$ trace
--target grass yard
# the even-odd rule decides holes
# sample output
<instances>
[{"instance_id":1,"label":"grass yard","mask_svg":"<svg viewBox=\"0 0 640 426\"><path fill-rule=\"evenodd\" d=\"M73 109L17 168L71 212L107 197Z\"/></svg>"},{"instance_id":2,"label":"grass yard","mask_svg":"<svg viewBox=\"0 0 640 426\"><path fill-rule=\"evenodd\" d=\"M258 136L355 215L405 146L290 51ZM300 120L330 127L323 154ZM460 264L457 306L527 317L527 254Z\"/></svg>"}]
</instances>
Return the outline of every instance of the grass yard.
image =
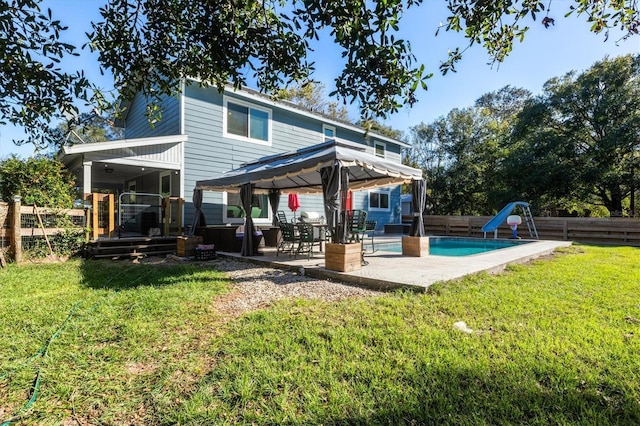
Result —
<instances>
[{"instance_id":1,"label":"grass yard","mask_svg":"<svg viewBox=\"0 0 640 426\"><path fill-rule=\"evenodd\" d=\"M427 294L396 292L379 297L330 302L290 300L230 320L215 308L232 288L224 273L195 264L155 265L74 260L64 264L16 265L0 270L0 423L13 418L15 424L218 424L450 424L454 425L499 424L640 424L640 248L577 246L549 259L512 267L498 277L482 274L433 286ZM463 320L474 332L465 334L452 325Z\"/></svg>"}]
</instances>

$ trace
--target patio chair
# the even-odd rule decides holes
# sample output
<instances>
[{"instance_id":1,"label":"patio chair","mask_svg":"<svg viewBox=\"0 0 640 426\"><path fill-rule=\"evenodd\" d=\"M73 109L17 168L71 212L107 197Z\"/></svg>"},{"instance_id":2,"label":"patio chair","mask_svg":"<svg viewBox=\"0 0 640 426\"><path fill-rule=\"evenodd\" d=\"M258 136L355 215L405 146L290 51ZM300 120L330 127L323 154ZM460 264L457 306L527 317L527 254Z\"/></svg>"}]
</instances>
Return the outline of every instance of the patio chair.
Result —
<instances>
[{"instance_id":1,"label":"patio chair","mask_svg":"<svg viewBox=\"0 0 640 426\"><path fill-rule=\"evenodd\" d=\"M346 210L346 217L345 224L347 228L347 237L350 242L361 242L362 238L361 237L366 230L366 220L367 212L363 210Z\"/></svg>"},{"instance_id":2,"label":"patio chair","mask_svg":"<svg viewBox=\"0 0 640 426\"><path fill-rule=\"evenodd\" d=\"M278 222L283 223L288 223L288 221L285 212L281 210L280 210L276 212Z\"/></svg>"},{"instance_id":3,"label":"patio chair","mask_svg":"<svg viewBox=\"0 0 640 426\"><path fill-rule=\"evenodd\" d=\"M298 247L295 254L302 253L306 253L309 261L313 250L313 246L317 245L321 248L321 241L320 237L316 236L314 232L314 226L310 223L301 223L296 225L299 232L298 239Z\"/></svg>"},{"instance_id":4,"label":"patio chair","mask_svg":"<svg viewBox=\"0 0 640 426\"><path fill-rule=\"evenodd\" d=\"M365 230L362 234L362 238L363 242L364 240L368 232L371 238L371 248L372 248L370 253L374 253L376 251L374 241L375 231L377 223L376 221L372 221L370 220L365 222Z\"/></svg>"},{"instance_id":5,"label":"patio chair","mask_svg":"<svg viewBox=\"0 0 640 426\"><path fill-rule=\"evenodd\" d=\"M281 238L277 247L276 256L278 256L280 252L288 252L291 256L291 254L295 254L298 249L299 244L299 240L295 224L284 222L279 222L279 225L281 233Z\"/></svg>"}]
</instances>

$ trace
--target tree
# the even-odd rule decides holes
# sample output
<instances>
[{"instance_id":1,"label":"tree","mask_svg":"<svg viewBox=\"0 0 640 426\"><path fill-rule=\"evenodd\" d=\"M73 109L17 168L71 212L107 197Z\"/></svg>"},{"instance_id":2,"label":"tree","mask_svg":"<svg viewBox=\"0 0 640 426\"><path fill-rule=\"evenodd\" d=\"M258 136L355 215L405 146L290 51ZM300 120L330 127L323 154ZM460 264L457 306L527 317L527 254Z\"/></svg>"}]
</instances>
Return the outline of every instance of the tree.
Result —
<instances>
[{"instance_id":1,"label":"tree","mask_svg":"<svg viewBox=\"0 0 640 426\"><path fill-rule=\"evenodd\" d=\"M434 213L445 214L493 214L507 201L514 201L505 197L508 183L502 173L502 164L515 116L531 96L527 90L507 86L497 91L485 94L476 101L473 107L452 110L446 117L442 117L427 125L423 123L410 129L410 139L412 147L408 156L420 167L424 170L427 180L429 202Z\"/></svg>"},{"instance_id":2,"label":"tree","mask_svg":"<svg viewBox=\"0 0 640 426\"><path fill-rule=\"evenodd\" d=\"M14 194L22 196L23 203L56 208L72 208L76 193L73 179L62 163L56 160L42 156L21 160L14 156L0 162L0 195L5 202L9 202Z\"/></svg>"},{"instance_id":3,"label":"tree","mask_svg":"<svg viewBox=\"0 0 640 426\"><path fill-rule=\"evenodd\" d=\"M560 78L553 78L545 83L543 95L532 102L523 110L514 134L517 146L507 163L512 176L519 176L524 179L519 183L540 195L549 193L555 198L598 204L607 208L612 215L622 214L625 200L638 185L638 169L640 165L640 55L628 55L612 59L604 58L582 73L571 72Z\"/></svg>"},{"instance_id":4,"label":"tree","mask_svg":"<svg viewBox=\"0 0 640 426\"><path fill-rule=\"evenodd\" d=\"M328 100L325 95L325 91L326 87L324 83L310 82L306 84L299 84L295 86L278 91L277 98L284 100L288 100L308 110L323 114L335 120L350 123L348 112L344 106L340 106L337 102L333 102Z\"/></svg>"},{"instance_id":5,"label":"tree","mask_svg":"<svg viewBox=\"0 0 640 426\"><path fill-rule=\"evenodd\" d=\"M309 79L314 67L306 58L313 46L312 40L329 36L341 50L344 66L335 80L335 94L345 101L358 103L363 120L385 116L416 101L415 92L425 87L429 75L412 54L409 41L400 36L400 23L403 15L422 4L422 0L398 0L371 2L349 2L333 0L223 0L108 0L101 12L104 20L93 24L89 47L98 52L101 65L113 74L120 99L130 99L139 92L151 99L150 116L159 118L159 109L153 101L178 92L177 82L186 76L197 78L201 84L217 86L221 91L229 81L236 87L247 85L247 75L254 79L260 90L274 95L281 87ZM89 83L82 73L65 74L55 65L62 57L75 54L75 46L60 42L60 34L65 28L48 12L41 14L38 0L11 0L0 3L0 23L3 27L1 73L0 120L23 125L35 143L59 142L47 133L48 123L54 118L74 109L74 97L87 98ZM452 31L464 31L470 45L482 44L496 61L502 61L512 49L514 39L523 37L527 29L522 23L537 17L545 10L546 1L502 2L467 0L448 0L449 15L443 28ZM596 33L614 26L620 27L630 36L637 34L640 19L635 0L573 0L575 13L586 15ZM452 70L464 51L454 49L442 72ZM99 91L91 98L104 106L105 100Z\"/></svg>"},{"instance_id":6,"label":"tree","mask_svg":"<svg viewBox=\"0 0 640 426\"><path fill-rule=\"evenodd\" d=\"M123 139L124 135L124 129L116 126L113 119L109 119L94 113L81 113L76 120L60 123L55 129L50 130L54 134L57 140L64 140L66 145L73 145L83 143L99 142L113 140Z\"/></svg>"},{"instance_id":7,"label":"tree","mask_svg":"<svg viewBox=\"0 0 640 426\"><path fill-rule=\"evenodd\" d=\"M50 126L51 120L61 117L64 112L71 113L78 111L74 103L77 98L86 99L89 83L82 72L72 73L63 72L58 65L63 56L77 55L75 46L60 41L60 34L66 29L58 20L54 20L50 8L43 14L39 7L40 0L15 0L0 2L0 50L3 56L0 65L0 125L9 123L25 126L30 136L30 141L38 147L44 147L54 140ZM19 145L26 141L13 141Z\"/></svg>"}]
</instances>

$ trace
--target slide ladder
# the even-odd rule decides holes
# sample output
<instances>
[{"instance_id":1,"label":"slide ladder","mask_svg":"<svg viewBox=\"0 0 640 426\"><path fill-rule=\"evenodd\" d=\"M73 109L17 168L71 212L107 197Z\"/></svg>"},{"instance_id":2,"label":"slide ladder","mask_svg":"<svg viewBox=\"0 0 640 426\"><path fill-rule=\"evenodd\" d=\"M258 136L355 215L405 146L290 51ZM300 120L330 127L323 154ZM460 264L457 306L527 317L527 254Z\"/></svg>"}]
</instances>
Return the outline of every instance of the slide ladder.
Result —
<instances>
[{"instance_id":1,"label":"slide ladder","mask_svg":"<svg viewBox=\"0 0 640 426\"><path fill-rule=\"evenodd\" d=\"M530 209L528 202L518 201L507 204L496 216L495 216L484 225L481 229L485 239L487 232L494 232L494 238L497 238L498 228L501 224L505 222L508 216L512 214L513 210L517 207L519 207L522 216L529 232L530 237L533 238L539 239L538 233Z\"/></svg>"}]
</instances>

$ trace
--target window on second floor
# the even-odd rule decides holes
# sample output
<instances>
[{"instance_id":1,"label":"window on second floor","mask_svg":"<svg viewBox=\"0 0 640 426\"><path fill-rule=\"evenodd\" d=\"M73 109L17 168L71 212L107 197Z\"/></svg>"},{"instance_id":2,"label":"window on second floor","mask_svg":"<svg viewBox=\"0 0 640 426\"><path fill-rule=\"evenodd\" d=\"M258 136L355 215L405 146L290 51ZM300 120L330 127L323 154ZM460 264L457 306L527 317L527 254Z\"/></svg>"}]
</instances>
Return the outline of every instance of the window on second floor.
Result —
<instances>
[{"instance_id":1,"label":"window on second floor","mask_svg":"<svg viewBox=\"0 0 640 426\"><path fill-rule=\"evenodd\" d=\"M224 103L224 135L235 138L250 141L255 143L266 144L270 144L271 111L267 109L263 109L240 101L232 100L225 98Z\"/></svg>"},{"instance_id":2,"label":"window on second floor","mask_svg":"<svg viewBox=\"0 0 640 426\"><path fill-rule=\"evenodd\" d=\"M390 204L390 190L378 189L380 190L373 190L369 191L369 210L389 210Z\"/></svg>"},{"instance_id":3,"label":"window on second floor","mask_svg":"<svg viewBox=\"0 0 640 426\"><path fill-rule=\"evenodd\" d=\"M386 157L386 145L383 143L375 140L374 145L374 151L376 156L384 158Z\"/></svg>"},{"instance_id":4,"label":"window on second floor","mask_svg":"<svg viewBox=\"0 0 640 426\"><path fill-rule=\"evenodd\" d=\"M323 131L324 137L323 141L326 142L330 140L334 140L335 138L335 127L324 125L323 126Z\"/></svg>"}]
</instances>

